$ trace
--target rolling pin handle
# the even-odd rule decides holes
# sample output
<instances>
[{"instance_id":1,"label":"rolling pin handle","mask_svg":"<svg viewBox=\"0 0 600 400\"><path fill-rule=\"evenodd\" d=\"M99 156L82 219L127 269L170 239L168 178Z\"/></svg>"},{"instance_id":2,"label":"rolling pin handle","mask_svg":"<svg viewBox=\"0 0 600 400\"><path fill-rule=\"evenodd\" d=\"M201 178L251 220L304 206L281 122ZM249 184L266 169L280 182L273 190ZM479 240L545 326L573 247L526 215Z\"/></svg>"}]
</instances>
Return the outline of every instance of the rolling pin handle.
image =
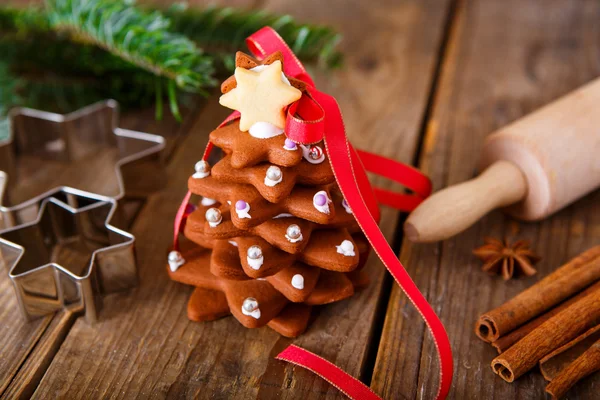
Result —
<instances>
[{"instance_id":1,"label":"rolling pin handle","mask_svg":"<svg viewBox=\"0 0 600 400\"><path fill-rule=\"evenodd\" d=\"M512 163L505 161L498 161L485 170L481 175L469 181L439 191L426 200L410 214L404 226L405 235L410 241L420 243L444 240L465 230L486 214L496 208L508 206L524 199L527 193L527 182L521 170Z\"/></svg>"}]
</instances>

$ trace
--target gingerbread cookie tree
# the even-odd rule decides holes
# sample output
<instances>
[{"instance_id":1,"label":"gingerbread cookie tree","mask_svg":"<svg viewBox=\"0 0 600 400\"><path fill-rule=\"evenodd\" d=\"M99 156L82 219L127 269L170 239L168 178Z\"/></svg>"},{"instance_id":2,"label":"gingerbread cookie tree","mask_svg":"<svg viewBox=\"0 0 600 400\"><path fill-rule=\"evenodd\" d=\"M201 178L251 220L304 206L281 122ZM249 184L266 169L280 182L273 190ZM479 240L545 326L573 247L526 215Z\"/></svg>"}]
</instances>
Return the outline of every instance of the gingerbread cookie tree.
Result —
<instances>
[{"instance_id":1,"label":"gingerbread cookie tree","mask_svg":"<svg viewBox=\"0 0 600 400\"><path fill-rule=\"evenodd\" d=\"M357 289L366 285L368 280L361 270L369 251L368 245L338 188L322 144L307 146L294 143L285 136L286 107L301 97L304 86L302 82L287 78L282 71L283 56L277 52L260 62L242 53L237 53L235 75L223 83L221 104L240 112L241 117L211 132L210 142L224 151L224 157L212 167L204 160L198 162L188 184L190 191L202 199L187 217L184 234L194 246L182 252L174 251L169 254L169 272L171 279L197 287L188 302L188 317L193 320L210 320L232 314L245 326L251 328L267 325L283 335L293 337L301 333L307 326L312 306L335 302L351 296Z\"/></svg>"}]
</instances>

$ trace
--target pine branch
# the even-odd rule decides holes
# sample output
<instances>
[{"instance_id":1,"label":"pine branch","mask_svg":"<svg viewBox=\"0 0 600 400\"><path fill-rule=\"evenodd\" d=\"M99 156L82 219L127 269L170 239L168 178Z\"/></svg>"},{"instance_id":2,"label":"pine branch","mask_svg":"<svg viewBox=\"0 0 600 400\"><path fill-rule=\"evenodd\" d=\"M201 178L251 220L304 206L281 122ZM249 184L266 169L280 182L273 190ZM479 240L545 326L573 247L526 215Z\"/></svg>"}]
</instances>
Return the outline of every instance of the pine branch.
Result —
<instances>
[{"instance_id":1,"label":"pine branch","mask_svg":"<svg viewBox=\"0 0 600 400\"><path fill-rule=\"evenodd\" d=\"M66 32L75 39L85 44L91 44L102 48L118 57L158 76L174 80L179 88L191 92L198 92L205 86L214 85L212 61L192 41L182 35L169 32L169 20L157 11L146 13L121 1L101 0L49 0L47 4L50 23L53 28Z\"/></svg>"},{"instance_id":2,"label":"pine branch","mask_svg":"<svg viewBox=\"0 0 600 400\"><path fill-rule=\"evenodd\" d=\"M46 14L37 7L23 8L1 7L0 10L0 31L4 34L10 33L23 36L34 33L46 32L50 31L50 28Z\"/></svg>"},{"instance_id":3,"label":"pine branch","mask_svg":"<svg viewBox=\"0 0 600 400\"><path fill-rule=\"evenodd\" d=\"M0 116L11 106L26 106L65 112L103 98L116 98L124 107L149 104L155 97L158 118L162 113L162 101L165 96L174 115L178 116L178 101L185 100L185 92L202 93L204 87L213 84L213 64L234 69L233 52L242 47L244 38L264 25L269 25L277 29L303 61L317 62L326 67L339 65L341 55L333 49L340 37L327 27L298 24L288 16L281 17L258 11L240 11L228 8L210 8L203 10L185 9L180 6L161 12L147 8L141 10L133 6L131 0L47 0L46 8L15 9L0 6ZM207 50L205 55L200 48Z\"/></svg>"},{"instance_id":4,"label":"pine branch","mask_svg":"<svg viewBox=\"0 0 600 400\"><path fill-rule=\"evenodd\" d=\"M19 97L19 95L16 89L20 81L17 77L12 75L9 69L9 65L5 61L0 61L0 116L5 115L8 110L6 106L14 103L12 102L17 102L17 103L22 101Z\"/></svg>"},{"instance_id":5,"label":"pine branch","mask_svg":"<svg viewBox=\"0 0 600 400\"><path fill-rule=\"evenodd\" d=\"M276 30L290 46L300 59L306 62L317 62L322 68L331 68L340 67L342 60L342 54L334 49L341 39L341 35L325 26L298 23L289 15L280 16L261 11L239 10L232 8L209 7L205 9L198 9L188 8L183 4L176 4L163 12L172 22L172 30L187 36L208 52L222 56L226 55L233 60L233 53L241 48L245 47L244 41L246 37L265 26L270 26ZM229 67L233 69L233 64L229 63Z\"/></svg>"},{"instance_id":6,"label":"pine branch","mask_svg":"<svg viewBox=\"0 0 600 400\"><path fill-rule=\"evenodd\" d=\"M46 14L38 9L13 9L0 7L0 51L2 55L0 63L0 117L5 114L10 107L25 106L59 112L70 112L82 106L107 98L117 98L124 108L135 106L151 105L157 83L167 85L164 81L154 75L131 64L97 47L73 42L68 36L51 30Z\"/></svg>"}]
</instances>

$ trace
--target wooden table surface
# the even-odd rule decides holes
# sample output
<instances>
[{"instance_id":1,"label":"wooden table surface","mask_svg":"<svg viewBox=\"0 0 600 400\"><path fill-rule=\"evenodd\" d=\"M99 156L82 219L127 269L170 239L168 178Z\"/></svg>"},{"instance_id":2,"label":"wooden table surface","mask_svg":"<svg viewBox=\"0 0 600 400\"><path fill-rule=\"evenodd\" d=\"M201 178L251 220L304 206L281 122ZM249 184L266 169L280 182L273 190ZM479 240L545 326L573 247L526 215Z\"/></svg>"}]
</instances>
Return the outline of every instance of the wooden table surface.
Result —
<instances>
[{"instance_id":1,"label":"wooden table surface","mask_svg":"<svg viewBox=\"0 0 600 400\"><path fill-rule=\"evenodd\" d=\"M420 317L375 257L367 265L373 282L368 289L347 300L321 308L306 334L295 340L284 338L267 328L247 330L231 317L208 323L188 322L185 306L192 289L170 281L164 269L175 211L186 190L186 180L202 153L209 132L226 114L214 96L188 111L183 125L169 119L155 123L151 109L124 115L120 126L165 135L168 141L167 164L168 186L146 200L129 230L136 236L141 285L130 292L105 296L99 323L93 326L65 311L26 324L19 314L7 273L0 277L0 398L196 398L225 399L272 398L309 399L342 397L338 391L308 371L274 360L274 355L293 342L319 354L370 385L383 398L433 398L439 377L434 345ZM351 141L358 147L419 166L430 175L436 189L471 178L476 172L477 155L487 134L600 75L600 3L595 0L332 0L235 0L235 5L291 14L302 20L332 25L344 34L345 69L331 73L315 72L319 88L338 97ZM545 399L545 383L537 370L509 385L495 375L489 365L496 351L476 338L472 330L478 316L522 291L580 252L600 242L600 192L593 193L541 223L519 223L495 211L464 233L439 244L413 245L402 239L402 214L384 208L381 227L402 261L447 327L455 357L452 399ZM537 276L507 282L483 273L471 250L482 243L484 236L531 239L534 249L543 256ZM568 394L570 399L598 399L600 374L581 383ZM61 174L62 184L79 185L77 170ZM113 174L109 167L98 171L98 181Z\"/></svg>"}]
</instances>

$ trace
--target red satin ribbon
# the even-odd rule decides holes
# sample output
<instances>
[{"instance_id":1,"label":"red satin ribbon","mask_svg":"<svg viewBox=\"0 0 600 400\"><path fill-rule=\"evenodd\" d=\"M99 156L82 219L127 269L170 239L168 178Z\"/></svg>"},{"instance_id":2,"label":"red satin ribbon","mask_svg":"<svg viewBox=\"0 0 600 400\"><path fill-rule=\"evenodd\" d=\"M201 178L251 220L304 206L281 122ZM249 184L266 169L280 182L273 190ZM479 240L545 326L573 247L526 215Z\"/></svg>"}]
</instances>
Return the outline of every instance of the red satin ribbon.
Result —
<instances>
[{"instance_id":1,"label":"red satin ribbon","mask_svg":"<svg viewBox=\"0 0 600 400\"><path fill-rule=\"evenodd\" d=\"M330 362L310 352L295 345L290 345L283 351L276 356L277 359L289 362L307 369L321 377L342 392L351 399L370 400L382 400L370 388L360 381L352 377L340 369Z\"/></svg>"},{"instance_id":2,"label":"red satin ribbon","mask_svg":"<svg viewBox=\"0 0 600 400\"><path fill-rule=\"evenodd\" d=\"M285 135L297 143L308 144L323 141L337 182L358 223L374 250L406 295L421 314L433 337L439 357L440 367L440 382L436 398L444 399L449 392L453 373L452 353L447 334L440 320L412 280L385 239L377 224L379 217L379 203L389 205L401 210L412 211L431 191L430 181L416 169L374 154L354 149L347 140L341 112L334 98L315 89L313 81L295 55L279 35L272 28L266 27L247 38L248 47L256 57L262 58L276 51L281 51L284 57L284 72L289 76L302 80L308 84L307 93L297 102L289 107ZM292 344L276 357L308 369L325 379L352 399L378 399L376 395L361 382L327 361ZM403 184L415 194L400 194L384 189L371 187L366 170ZM192 193L188 192L177 214L174 230L174 248L178 249L178 238L186 219L186 207ZM237 112L229 116L220 126L239 117ZM208 156L213 146L209 143L204 155L205 160Z\"/></svg>"}]
</instances>

